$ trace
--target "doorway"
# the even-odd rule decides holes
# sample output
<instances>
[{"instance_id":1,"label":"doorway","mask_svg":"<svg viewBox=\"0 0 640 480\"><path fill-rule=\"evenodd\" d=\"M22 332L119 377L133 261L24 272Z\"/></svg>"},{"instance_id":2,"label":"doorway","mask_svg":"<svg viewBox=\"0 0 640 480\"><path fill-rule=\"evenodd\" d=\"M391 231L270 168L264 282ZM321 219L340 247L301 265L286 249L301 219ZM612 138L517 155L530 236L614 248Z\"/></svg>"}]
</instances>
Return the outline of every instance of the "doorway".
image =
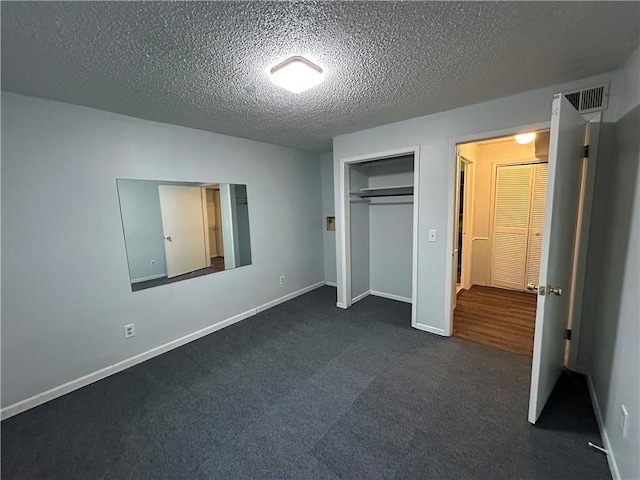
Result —
<instances>
[{"instance_id":1,"label":"doorway","mask_svg":"<svg viewBox=\"0 0 640 480\"><path fill-rule=\"evenodd\" d=\"M206 246L206 253L208 260L208 266L215 271L224 271L225 267L222 214L221 207L220 189L219 185L212 185L203 188L204 216Z\"/></svg>"},{"instance_id":2,"label":"doorway","mask_svg":"<svg viewBox=\"0 0 640 480\"><path fill-rule=\"evenodd\" d=\"M338 254L340 259L338 267L338 293L337 306L346 309L369 294L412 304L411 315L411 325L419 330L425 328L417 322L416 312L418 252L419 169L420 165L419 146L400 149L341 159L339 171L339 204ZM389 228L389 222L401 222L400 229ZM401 248L404 262L396 262L399 251L396 247ZM384 274L391 269L401 276ZM389 252L390 241L394 242ZM395 282L393 278L402 278Z\"/></svg>"},{"instance_id":3,"label":"doorway","mask_svg":"<svg viewBox=\"0 0 640 480\"><path fill-rule=\"evenodd\" d=\"M453 335L463 339L532 357L534 340L537 296L527 288L527 284L536 284L539 271L546 188L546 178L549 147L549 130L534 132L529 141L520 143L513 135L459 144L456 157L456 203L454 225L455 232L454 259L455 297L453 319Z\"/></svg>"}]
</instances>

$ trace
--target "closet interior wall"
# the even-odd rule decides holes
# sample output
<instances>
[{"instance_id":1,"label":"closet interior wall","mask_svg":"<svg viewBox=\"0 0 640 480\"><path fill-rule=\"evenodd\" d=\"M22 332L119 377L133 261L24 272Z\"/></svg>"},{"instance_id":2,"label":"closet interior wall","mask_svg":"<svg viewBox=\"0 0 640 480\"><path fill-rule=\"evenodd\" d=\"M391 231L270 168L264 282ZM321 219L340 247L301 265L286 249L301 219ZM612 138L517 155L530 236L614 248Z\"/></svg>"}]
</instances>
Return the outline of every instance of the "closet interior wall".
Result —
<instances>
[{"instance_id":1,"label":"closet interior wall","mask_svg":"<svg viewBox=\"0 0 640 480\"><path fill-rule=\"evenodd\" d=\"M404 195L393 196L395 192L387 191L390 195L360 199L352 197L351 206L351 241L352 299L369 291L402 298L411 302L412 292L413 221L413 196L404 194L412 191L414 180L414 156L410 155L395 158L357 164L350 167L350 192L356 192L363 188L374 188L408 186L398 191ZM379 192L371 191L372 196Z\"/></svg>"}]
</instances>

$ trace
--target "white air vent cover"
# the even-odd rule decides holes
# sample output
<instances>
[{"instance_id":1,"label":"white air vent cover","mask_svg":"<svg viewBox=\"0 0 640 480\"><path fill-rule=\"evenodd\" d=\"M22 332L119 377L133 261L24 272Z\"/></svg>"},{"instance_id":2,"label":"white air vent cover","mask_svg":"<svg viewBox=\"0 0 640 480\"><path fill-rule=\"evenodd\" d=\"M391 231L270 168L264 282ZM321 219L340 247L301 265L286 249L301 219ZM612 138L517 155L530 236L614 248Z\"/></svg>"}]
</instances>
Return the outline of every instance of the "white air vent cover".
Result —
<instances>
[{"instance_id":1,"label":"white air vent cover","mask_svg":"<svg viewBox=\"0 0 640 480\"><path fill-rule=\"evenodd\" d=\"M586 113L606 110L608 105L609 87L609 83L601 85L564 93L565 96L574 107L581 113Z\"/></svg>"}]
</instances>

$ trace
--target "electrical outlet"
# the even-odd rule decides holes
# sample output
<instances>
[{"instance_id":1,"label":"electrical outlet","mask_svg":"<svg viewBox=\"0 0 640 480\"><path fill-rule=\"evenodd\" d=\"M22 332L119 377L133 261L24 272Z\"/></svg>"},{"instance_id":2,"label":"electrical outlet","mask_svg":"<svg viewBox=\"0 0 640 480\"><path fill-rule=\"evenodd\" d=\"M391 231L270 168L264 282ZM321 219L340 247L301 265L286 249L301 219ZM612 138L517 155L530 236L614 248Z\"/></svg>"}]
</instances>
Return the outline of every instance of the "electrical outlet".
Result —
<instances>
[{"instance_id":1,"label":"electrical outlet","mask_svg":"<svg viewBox=\"0 0 640 480\"><path fill-rule=\"evenodd\" d=\"M151 266L154 267L156 266L156 262L155 260L151 260L150 263Z\"/></svg>"},{"instance_id":2,"label":"electrical outlet","mask_svg":"<svg viewBox=\"0 0 640 480\"><path fill-rule=\"evenodd\" d=\"M429 234L428 239L429 242L437 242L437 231L435 230L429 230Z\"/></svg>"},{"instance_id":3,"label":"electrical outlet","mask_svg":"<svg viewBox=\"0 0 640 480\"><path fill-rule=\"evenodd\" d=\"M622 433L623 438L627 438L627 433L628 427L627 429L628 421L628 412L625 406L621 404L621 413L619 425Z\"/></svg>"},{"instance_id":4,"label":"electrical outlet","mask_svg":"<svg viewBox=\"0 0 640 480\"><path fill-rule=\"evenodd\" d=\"M280 285L284 285L286 282L285 276L283 275L281 276L280 277Z\"/></svg>"},{"instance_id":5,"label":"electrical outlet","mask_svg":"<svg viewBox=\"0 0 640 480\"><path fill-rule=\"evenodd\" d=\"M133 323L131 324L126 325L123 327L124 331L124 338L126 339L131 338L135 336L135 328Z\"/></svg>"}]
</instances>

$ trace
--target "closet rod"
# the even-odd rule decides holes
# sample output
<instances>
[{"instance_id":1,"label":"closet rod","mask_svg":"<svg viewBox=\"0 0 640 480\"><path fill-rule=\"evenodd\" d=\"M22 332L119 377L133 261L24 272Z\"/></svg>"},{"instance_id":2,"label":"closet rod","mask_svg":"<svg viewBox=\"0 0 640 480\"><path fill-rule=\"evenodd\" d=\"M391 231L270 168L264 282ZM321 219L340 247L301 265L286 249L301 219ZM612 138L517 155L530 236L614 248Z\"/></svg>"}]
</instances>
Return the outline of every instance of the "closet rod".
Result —
<instances>
[{"instance_id":1,"label":"closet rod","mask_svg":"<svg viewBox=\"0 0 640 480\"><path fill-rule=\"evenodd\" d=\"M367 198L386 197L407 196L413 196L413 193L391 193L389 194L368 195L360 195L360 198Z\"/></svg>"}]
</instances>

